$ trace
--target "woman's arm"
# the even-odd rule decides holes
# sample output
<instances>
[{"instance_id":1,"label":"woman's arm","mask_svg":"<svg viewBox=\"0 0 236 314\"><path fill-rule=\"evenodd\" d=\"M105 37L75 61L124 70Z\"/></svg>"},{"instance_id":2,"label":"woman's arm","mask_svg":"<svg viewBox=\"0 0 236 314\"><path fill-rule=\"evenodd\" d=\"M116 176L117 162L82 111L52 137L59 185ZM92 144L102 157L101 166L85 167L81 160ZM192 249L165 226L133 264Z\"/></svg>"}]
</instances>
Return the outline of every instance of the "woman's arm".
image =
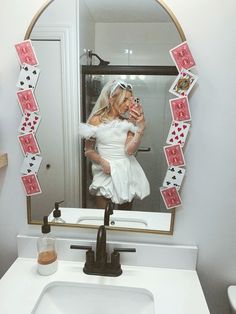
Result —
<instances>
[{"instance_id":1,"label":"woman's arm","mask_svg":"<svg viewBox=\"0 0 236 314\"><path fill-rule=\"evenodd\" d=\"M131 117L134 121L137 127L137 131L134 133L133 133L129 131L127 137L127 139L125 145L125 149L128 155L130 155L135 154L139 147L141 142L142 137L144 133L144 128L145 130L146 125L143 112L135 111L137 110L132 110L131 113Z\"/></svg>"},{"instance_id":2,"label":"woman's arm","mask_svg":"<svg viewBox=\"0 0 236 314\"><path fill-rule=\"evenodd\" d=\"M85 146L84 150L85 152L85 156L95 163L100 164L102 168L104 173L109 174L110 174L110 165L108 161L102 158L99 154L96 149L96 139L91 137L91 138L85 140ZM92 125L97 125L99 124L99 120L98 117L94 116L96 117L92 117L89 122Z\"/></svg>"}]
</instances>

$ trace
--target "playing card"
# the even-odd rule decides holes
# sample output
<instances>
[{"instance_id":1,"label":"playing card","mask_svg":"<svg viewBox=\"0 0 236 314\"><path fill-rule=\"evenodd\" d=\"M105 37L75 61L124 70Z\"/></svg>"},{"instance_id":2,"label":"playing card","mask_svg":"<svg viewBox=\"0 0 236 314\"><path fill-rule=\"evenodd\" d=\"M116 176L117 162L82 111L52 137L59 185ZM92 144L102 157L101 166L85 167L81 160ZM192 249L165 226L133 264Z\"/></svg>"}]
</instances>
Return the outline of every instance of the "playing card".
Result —
<instances>
[{"instance_id":1,"label":"playing card","mask_svg":"<svg viewBox=\"0 0 236 314\"><path fill-rule=\"evenodd\" d=\"M183 69L187 69L188 70L196 65L190 50L188 45L186 41L184 42L170 50L170 54L179 72Z\"/></svg>"},{"instance_id":2,"label":"playing card","mask_svg":"<svg viewBox=\"0 0 236 314\"><path fill-rule=\"evenodd\" d=\"M21 65L24 63L35 66L38 65L38 61L33 47L32 44L31 40L26 40L16 44L15 46L19 60L19 61Z\"/></svg>"},{"instance_id":3,"label":"playing card","mask_svg":"<svg viewBox=\"0 0 236 314\"><path fill-rule=\"evenodd\" d=\"M193 74L190 72L184 69L182 69L169 90L169 92L177 96L187 96L195 84L198 78L198 77Z\"/></svg>"},{"instance_id":4,"label":"playing card","mask_svg":"<svg viewBox=\"0 0 236 314\"><path fill-rule=\"evenodd\" d=\"M34 174L29 174L31 175L27 175L21 176L21 179L24 186L25 192L27 196L34 195L42 193L40 185L36 175Z\"/></svg>"},{"instance_id":5,"label":"playing card","mask_svg":"<svg viewBox=\"0 0 236 314\"><path fill-rule=\"evenodd\" d=\"M20 133L25 133L23 134L30 133L36 133L38 127L41 119L41 116L33 112L25 111L25 112L22 118L18 131Z\"/></svg>"},{"instance_id":6,"label":"playing card","mask_svg":"<svg viewBox=\"0 0 236 314\"><path fill-rule=\"evenodd\" d=\"M170 128L169 133L167 138L166 143L171 145L176 144L180 144L182 148L183 147L185 143L190 126L190 124L188 123L183 122L173 121Z\"/></svg>"},{"instance_id":7,"label":"playing card","mask_svg":"<svg viewBox=\"0 0 236 314\"><path fill-rule=\"evenodd\" d=\"M166 146L162 149L164 149L165 156L169 167L170 166L184 166L185 164L185 162L183 152L181 147L180 144L176 144L178 145Z\"/></svg>"},{"instance_id":8,"label":"playing card","mask_svg":"<svg viewBox=\"0 0 236 314\"><path fill-rule=\"evenodd\" d=\"M185 174L185 169L180 167L176 167L172 166L167 169L166 175L163 182L163 186L166 187L176 187L177 191L181 186L181 185L183 178Z\"/></svg>"},{"instance_id":9,"label":"playing card","mask_svg":"<svg viewBox=\"0 0 236 314\"><path fill-rule=\"evenodd\" d=\"M26 110L29 111L34 112L38 112L39 110L39 108L35 97L32 89L27 89L25 90L21 90L17 92L17 96L18 102L22 112L23 114Z\"/></svg>"},{"instance_id":10,"label":"playing card","mask_svg":"<svg viewBox=\"0 0 236 314\"><path fill-rule=\"evenodd\" d=\"M42 159L42 157L37 155L32 155L34 154L27 153L25 157L20 171L22 174L26 174L37 173L39 169Z\"/></svg>"},{"instance_id":11,"label":"playing card","mask_svg":"<svg viewBox=\"0 0 236 314\"><path fill-rule=\"evenodd\" d=\"M172 116L174 121L191 121L191 116L188 99L185 95L184 97L183 97L172 99L169 100L171 111Z\"/></svg>"},{"instance_id":12,"label":"playing card","mask_svg":"<svg viewBox=\"0 0 236 314\"><path fill-rule=\"evenodd\" d=\"M30 88L34 89L36 86L40 71L40 69L30 65L24 64L21 69L19 77L17 84L17 88L18 87L23 90L29 89Z\"/></svg>"},{"instance_id":13,"label":"playing card","mask_svg":"<svg viewBox=\"0 0 236 314\"><path fill-rule=\"evenodd\" d=\"M179 194L176 188L174 187L170 187L172 188L167 188L165 189L161 188L160 191L161 194L165 204L166 208L169 209L181 206L182 204L182 202Z\"/></svg>"},{"instance_id":14,"label":"playing card","mask_svg":"<svg viewBox=\"0 0 236 314\"><path fill-rule=\"evenodd\" d=\"M36 154L40 154L40 151L35 137L33 133L29 133L31 134L26 134L18 136L23 153L26 155L26 153Z\"/></svg>"}]
</instances>

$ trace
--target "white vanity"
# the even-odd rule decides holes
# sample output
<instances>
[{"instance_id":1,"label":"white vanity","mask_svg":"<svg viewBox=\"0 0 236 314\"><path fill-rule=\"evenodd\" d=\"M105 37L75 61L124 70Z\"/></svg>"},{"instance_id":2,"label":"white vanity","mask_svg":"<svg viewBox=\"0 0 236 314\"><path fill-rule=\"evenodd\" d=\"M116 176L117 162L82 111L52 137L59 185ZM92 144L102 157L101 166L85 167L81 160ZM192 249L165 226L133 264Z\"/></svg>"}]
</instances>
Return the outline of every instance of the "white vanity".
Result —
<instances>
[{"instance_id":1,"label":"white vanity","mask_svg":"<svg viewBox=\"0 0 236 314\"><path fill-rule=\"evenodd\" d=\"M94 242L74 239L58 239L59 268L57 272L50 276L41 276L37 274L36 251L35 246L37 237L18 236L18 248L19 256L11 267L0 281L0 293L1 297L0 308L0 313L9 314L48 314L57 314L61 313L70 314L78 313L89 314L99 313L104 314L116 314L120 313L137 314L210 314L203 293L196 270L197 247L158 245L131 243L124 243L108 242L108 251L116 247L136 247L136 253L123 253L121 260L123 273L118 277L109 277L84 274L83 269L85 258L85 252L70 250L70 244L89 245L94 246Z\"/></svg>"}]
</instances>

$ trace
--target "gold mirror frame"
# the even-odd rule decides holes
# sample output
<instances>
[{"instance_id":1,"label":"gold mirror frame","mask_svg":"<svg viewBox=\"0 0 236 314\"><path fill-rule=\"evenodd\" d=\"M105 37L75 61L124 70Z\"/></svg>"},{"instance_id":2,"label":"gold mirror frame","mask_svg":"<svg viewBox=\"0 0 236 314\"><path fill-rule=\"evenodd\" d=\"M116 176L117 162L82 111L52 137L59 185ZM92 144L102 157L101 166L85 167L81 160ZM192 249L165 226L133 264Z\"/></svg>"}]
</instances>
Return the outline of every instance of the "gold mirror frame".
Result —
<instances>
[{"instance_id":1,"label":"gold mirror frame","mask_svg":"<svg viewBox=\"0 0 236 314\"><path fill-rule=\"evenodd\" d=\"M123 227L125 228L115 227L107 227L108 230L119 231L124 231L144 233L158 234L169 235L173 235L175 216L175 208L170 210L171 216L170 229L169 231L153 230L133 228L129 228ZM171 10L166 4L163 0L155 0L168 14L175 25L178 32L181 38L182 42L186 41L186 38L182 29L182 28L177 19ZM37 12L34 16L28 28L24 37L24 40L30 39L30 36L34 26L41 15L51 3L56 0L48 0ZM27 195L27 220L28 224L37 225L41 225L41 221L32 220L31 211L31 197ZM85 228L94 229L98 229L99 226L89 225L84 225L64 223L59 225L52 223L50 224L54 226Z\"/></svg>"}]
</instances>

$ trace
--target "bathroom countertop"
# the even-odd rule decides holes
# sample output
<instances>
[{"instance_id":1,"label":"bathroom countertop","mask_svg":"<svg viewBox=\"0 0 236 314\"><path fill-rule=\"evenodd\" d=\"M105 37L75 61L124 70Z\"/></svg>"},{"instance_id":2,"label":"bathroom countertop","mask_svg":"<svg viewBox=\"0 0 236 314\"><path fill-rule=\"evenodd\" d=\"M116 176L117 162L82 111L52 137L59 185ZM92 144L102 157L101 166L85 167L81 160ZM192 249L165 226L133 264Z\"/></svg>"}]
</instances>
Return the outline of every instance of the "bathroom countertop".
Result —
<instances>
[{"instance_id":1,"label":"bathroom countertop","mask_svg":"<svg viewBox=\"0 0 236 314\"><path fill-rule=\"evenodd\" d=\"M31 258L17 258L16 260L0 281L0 293L1 297L0 308L0 313L9 314L30 314L32 311L44 287L53 282L66 282L86 284L121 286L124 287L143 288L148 290L154 295L155 310L155 314L210 314L208 309L196 270L187 270L163 268L135 266L122 266L123 274L118 277L113 277L93 276L84 274L82 270L85 263L80 262L64 261L59 261L58 270L56 273L50 276L40 276L37 272L37 264L35 259Z\"/></svg>"}]
</instances>

